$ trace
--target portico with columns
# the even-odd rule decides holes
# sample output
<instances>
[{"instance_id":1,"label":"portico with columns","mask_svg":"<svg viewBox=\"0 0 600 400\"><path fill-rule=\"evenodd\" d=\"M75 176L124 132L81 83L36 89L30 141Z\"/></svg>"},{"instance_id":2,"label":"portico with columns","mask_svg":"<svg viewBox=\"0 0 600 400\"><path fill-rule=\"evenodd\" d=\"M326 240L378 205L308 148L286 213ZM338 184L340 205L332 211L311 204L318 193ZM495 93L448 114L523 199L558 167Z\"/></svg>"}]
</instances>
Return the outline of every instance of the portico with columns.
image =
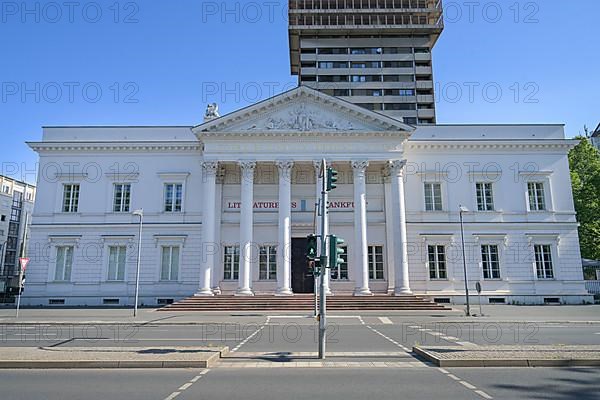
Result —
<instances>
[{"instance_id":1,"label":"portico with columns","mask_svg":"<svg viewBox=\"0 0 600 400\"><path fill-rule=\"evenodd\" d=\"M322 94L311 89L302 87L220 118L211 120L192 129L203 145L203 235L201 272L198 295L221 293L249 296L256 294L292 295L296 292L306 292L297 281L311 279L297 270L306 268L306 259L302 257L303 238L312 233L328 235L334 233L346 241L348 252L343 270L333 271L324 277L327 292L369 296L373 294L410 294L406 250L406 233L402 175L404 142L409 138L413 128L398 121ZM320 194L322 177L321 164L322 158L341 172L338 188L330 194L329 232L320 232L315 211ZM223 269L231 271L225 275Z\"/></svg>"}]
</instances>

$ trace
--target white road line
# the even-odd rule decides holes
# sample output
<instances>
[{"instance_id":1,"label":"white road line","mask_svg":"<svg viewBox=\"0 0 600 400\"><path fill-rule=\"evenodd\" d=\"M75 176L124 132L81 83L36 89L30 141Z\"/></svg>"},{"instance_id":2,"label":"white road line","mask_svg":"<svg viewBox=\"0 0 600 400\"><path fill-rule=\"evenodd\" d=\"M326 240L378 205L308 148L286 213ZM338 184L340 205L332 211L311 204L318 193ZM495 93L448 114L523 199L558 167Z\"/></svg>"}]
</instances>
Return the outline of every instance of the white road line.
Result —
<instances>
[{"instance_id":1,"label":"white road line","mask_svg":"<svg viewBox=\"0 0 600 400\"><path fill-rule=\"evenodd\" d=\"M207 369L202 371L198 374L200 375L204 375L208 373L210 371Z\"/></svg>"},{"instance_id":2,"label":"white road line","mask_svg":"<svg viewBox=\"0 0 600 400\"><path fill-rule=\"evenodd\" d=\"M190 387L195 382L189 382L181 386L178 390L183 391L184 391Z\"/></svg>"},{"instance_id":3,"label":"white road line","mask_svg":"<svg viewBox=\"0 0 600 400\"><path fill-rule=\"evenodd\" d=\"M196 382L201 378L202 378L202 375L197 375L199 376L196 376L190 380L191 383L195 383Z\"/></svg>"},{"instance_id":4,"label":"white road line","mask_svg":"<svg viewBox=\"0 0 600 400\"><path fill-rule=\"evenodd\" d=\"M438 371L442 372L444 374L448 374L450 373L446 370L442 368L438 368Z\"/></svg>"},{"instance_id":5,"label":"white road line","mask_svg":"<svg viewBox=\"0 0 600 400\"><path fill-rule=\"evenodd\" d=\"M473 390L478 389L475 386L463 380L460 380L459 383L471 390Z\"/></svg>"},{"instance_id":6,"label":"white road line","mask_svg":"<svg viewBox=\"0 0 600 400\"><path fill-rule=\"evenodd\" d=\"M455 375L453 374L448 373L450 374L447 374L447 376L454 380L458 381L462 380Z\"/></svg>"},{"instance_id":7,"label":"white road line","mask_svg":"<svg viewBox=\"0 0 600 400\"><path fill-rule=\"evenodd\" d=\"M168 396L168 397L164 399L167 400L171 400L177 397L178 395L179 397L180 392L174 392Z\"/></svg>"},{"instance_id":8,"label":"white road line","mask_svg":"<svg viewBox=\"0 0 600 400\"><path fill-rule=\"evenodd\" d=\"M249 336L241 342L235 347L231 350L232 353L237 351L257 334L263 330L269 323L271 318L270 316L267 316L267 319L263 325Z\"/></svg>"},{"instance_id":9,"label":"white road line","mask_svg":"<svg viewBox=\"0 0 600 400\"><path fill-rule=\"evenodd\" d=\"M393 322L387 317L379 317L379 320L384 324L393 324Z\"/></svg>"},{"instance_id":10,"label":"white road line","mask_svg":"<svg viewBox=\"0 0 600 400\"><path fill-rule=\"evenodd\" d=\"M359 322L363 325L365 325L365 323L362 317L360 316L358 316Z\"/></svg>"},{"instance_id":11,"label":"white road line","mask_svg":"<svg viewBox=\"0 0 600 400\"><path fill-rule=\"evenodd\" d=\"M486 399L492 399L494 398L485 392L481 390L476 390L475 393L476 393L482 397Z\"/></svg>"},{"instance_id":12,"label":"white road line","mask_svg":"<svg viewBox=\"0 0 600 400\"><path fill-rule=\"evenodd\" d=\"M269 319L291 319L296 318L300 319L315 318L311 315L276 315L272 316L268 316Z\"/></svg>"}]
</instances>

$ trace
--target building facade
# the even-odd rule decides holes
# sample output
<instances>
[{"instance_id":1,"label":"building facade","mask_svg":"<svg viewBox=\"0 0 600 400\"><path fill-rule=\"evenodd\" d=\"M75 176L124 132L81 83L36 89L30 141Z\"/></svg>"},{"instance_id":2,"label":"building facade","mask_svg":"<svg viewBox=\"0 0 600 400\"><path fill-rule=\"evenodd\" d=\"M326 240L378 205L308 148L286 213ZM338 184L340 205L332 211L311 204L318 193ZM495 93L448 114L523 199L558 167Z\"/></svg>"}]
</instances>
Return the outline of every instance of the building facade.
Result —
<instances>
[{"instance_id":1,"label":"building facade","mask_svg":"<svg viewBox=\"0 0 600 400\"><path fill-rule=\"evenodd\" d=\"M438 0L289 0L289 33L291 73L298 76L299 84L311 87L374 111L400 119L409 124L432 124L436 123L432 55L432 50L444 28L442 2Z\"/></svg>"},{"instance_id":2,"label":"building facade","mask_svg":"<svg viewBox=\"0 0 600 400\"><path fill-rule=\"evenodd\" d=\"M0 302L13 300L6 296L6 288L12 285L16 286L16 282L14 281L19 274L19 257L21 254L22 246L31 222L31 216L33 212L36 190L35 186L14 179L6 176L0 176Z\"/></svg>"},{"instance_id":3,"label":"building facade","mask_svg":"<svg viewBox=\"0 0 600 400\"><path fill-rule=\"evenodd\" d=\"M324 278L331 294L417 294L440 301L464 302L464 282L459 205L470 210L463 215L467 270L471 287L481 281L485 301L510 303L581 302L591 300L584 286L567 156L575 141L565 139L561 125L458 125L412 126L304 86L194 127L45 127L42 142L28 143L40 156L38 194L29 246L30 263L24 303L34 305L131 305L135 287L139 218L131 213L143 208L140 299L144 305L157 305L193 295L288 295L313 292L313 282L305 257L306 236L315 232L315 205L319 192L320 160L325 159L340 171L340 185L330 196L329 230L346 240L346 261Z\"/></svg>"}]
</instances>

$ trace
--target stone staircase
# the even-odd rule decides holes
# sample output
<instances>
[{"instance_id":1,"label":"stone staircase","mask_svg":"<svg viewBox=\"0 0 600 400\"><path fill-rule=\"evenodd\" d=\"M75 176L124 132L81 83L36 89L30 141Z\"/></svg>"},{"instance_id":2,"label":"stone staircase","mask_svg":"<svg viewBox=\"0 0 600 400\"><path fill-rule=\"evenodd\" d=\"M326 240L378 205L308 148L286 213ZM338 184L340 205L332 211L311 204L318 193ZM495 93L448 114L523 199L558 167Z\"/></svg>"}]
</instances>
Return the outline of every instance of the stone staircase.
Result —
<instances>
[{"instance_id":1,"label":"stone staircase","mask_svg":"<svg viewBox=\"0 0 600 400\"><path fill-rule=\"evenodd\" d=\"M314 298L312 294L298 294L293 296L282 297L269 295L261 295L245 297L226 295L210 297L193 296L163 307L158 311L286 311L311 311L314 307ZM360 297L345 295L327 296L327 309L333 311L364 311L375 310L379 311L418 310L444 311L451 309L420 297L412 295L399 296L383 295Z\"/></svg>"}]
</instances>

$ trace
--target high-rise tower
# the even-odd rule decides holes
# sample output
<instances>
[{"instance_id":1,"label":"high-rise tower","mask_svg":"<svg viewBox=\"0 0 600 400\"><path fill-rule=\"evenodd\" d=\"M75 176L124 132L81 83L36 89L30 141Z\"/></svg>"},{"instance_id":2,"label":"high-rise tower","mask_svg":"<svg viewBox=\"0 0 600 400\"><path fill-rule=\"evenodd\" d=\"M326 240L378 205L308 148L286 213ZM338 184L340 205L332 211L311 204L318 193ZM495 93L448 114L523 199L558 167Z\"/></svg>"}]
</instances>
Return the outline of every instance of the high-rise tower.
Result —
<instances>
[{"instance_id":1,"label":"high-rise tower","mask_svg":"<svg viewBox=\"0 0 600 400\"><path fill-rule=\"evenodd\" d=\"M435 124L435 102L431 51L443 29L442 0L289 0L289 35L291 70L293 75L298 75L299 83L395 118L402 118L407 124Z\"/></svg>"}]
</instances>

